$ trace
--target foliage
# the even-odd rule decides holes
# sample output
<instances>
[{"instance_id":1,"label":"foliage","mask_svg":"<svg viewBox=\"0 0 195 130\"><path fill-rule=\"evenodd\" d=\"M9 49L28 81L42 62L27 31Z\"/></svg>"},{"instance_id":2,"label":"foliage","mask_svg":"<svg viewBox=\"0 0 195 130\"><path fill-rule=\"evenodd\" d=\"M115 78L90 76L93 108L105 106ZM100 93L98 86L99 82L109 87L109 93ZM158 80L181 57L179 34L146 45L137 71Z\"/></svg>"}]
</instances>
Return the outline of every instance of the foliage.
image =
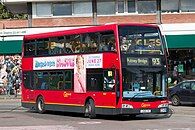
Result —
<instances>
[{"instance_id":1,"label":"foliage","mask_svg":"<svg viewBox=\"0 0 195 130\"><path fill-rule=\"evenodd\" d=\"M8 11L5 6L0 3L0 19L27 19L27 14L14 14Z\"/></svg>"}]
</instances>

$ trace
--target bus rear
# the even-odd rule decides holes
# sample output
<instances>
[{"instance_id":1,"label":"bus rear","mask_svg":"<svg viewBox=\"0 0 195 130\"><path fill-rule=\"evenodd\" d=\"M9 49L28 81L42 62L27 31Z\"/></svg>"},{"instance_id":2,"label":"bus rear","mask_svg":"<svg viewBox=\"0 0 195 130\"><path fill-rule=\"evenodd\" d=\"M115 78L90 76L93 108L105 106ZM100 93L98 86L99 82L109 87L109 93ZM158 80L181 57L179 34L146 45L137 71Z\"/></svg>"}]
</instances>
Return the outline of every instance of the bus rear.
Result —
<instances>
[{"instance_id":1,"label":"bus rear","mask_svg":"<svg viewBox=\"0 0 195 130\"><path fill-rule=\"evenodd\" d=\"M154 113L167 113L169 110L168 106L168 102L166 92L166 55L164 49L164 45L160 31L157 26L147 25L121 25L117 28L119 28L119 43L120 47L121 69L121 85L120 89L121 99L121 103L118 105L121 106L121 114L131 114Z\"/></svg>"}]
</instances>

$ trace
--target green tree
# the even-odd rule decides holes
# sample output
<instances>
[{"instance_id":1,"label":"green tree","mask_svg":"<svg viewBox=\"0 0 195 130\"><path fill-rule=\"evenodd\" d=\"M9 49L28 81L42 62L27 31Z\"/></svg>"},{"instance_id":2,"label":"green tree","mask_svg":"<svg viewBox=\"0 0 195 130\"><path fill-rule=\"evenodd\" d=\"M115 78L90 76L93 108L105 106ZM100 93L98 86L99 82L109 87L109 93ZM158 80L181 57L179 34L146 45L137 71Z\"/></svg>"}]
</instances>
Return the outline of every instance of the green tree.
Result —
<instances>
[{"instance_id":1,"label":"green tree","mask_svg":"<svg viewBox=\"0 0 195 130\"><path fill-rule=\"evenodd\" d=\"M7 10L5 6L1 4L0 5L0 19L27 19L27 14L14 14Z\"/></svg>"},{"instance_id":2,"label":"green tree","mask_svg":"<svg viewBox=\"0 0 195 130\"><path fill-rule=\"evenodd\" d=\"M9 12L7 10L5 6L1 4L0 5L0 19L6 19L13 18L13 15Z\"/></svg>"}]
</instances>

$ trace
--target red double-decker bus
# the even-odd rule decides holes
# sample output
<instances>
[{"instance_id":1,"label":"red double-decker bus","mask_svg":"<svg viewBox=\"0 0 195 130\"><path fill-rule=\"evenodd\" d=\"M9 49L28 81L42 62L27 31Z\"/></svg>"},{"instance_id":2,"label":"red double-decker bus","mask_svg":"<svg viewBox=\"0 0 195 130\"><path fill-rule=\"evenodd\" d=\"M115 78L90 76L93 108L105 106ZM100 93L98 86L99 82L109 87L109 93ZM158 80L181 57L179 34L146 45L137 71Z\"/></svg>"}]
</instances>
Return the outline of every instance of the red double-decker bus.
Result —
<instances>
[{"instance_id":1,"label":"red double-decker bus","mask_svg":"<svg viewBox=\"0 0 195 130\"><path fill-rule=\"evenodd\" d=\"M162 113L168 113L169 109L166 94L166 55L164 42L158 26L143 24L109 24L111 25L92 26L72 29L61 31L24 36L22 67L23 72L22 95L22 106L27 108L36 109L39 113L43 113L47 110L84 113L87 117L94 118L96 114L117 115L135 115L149 113L161 114Z\"/></svg>"}]
</instances>

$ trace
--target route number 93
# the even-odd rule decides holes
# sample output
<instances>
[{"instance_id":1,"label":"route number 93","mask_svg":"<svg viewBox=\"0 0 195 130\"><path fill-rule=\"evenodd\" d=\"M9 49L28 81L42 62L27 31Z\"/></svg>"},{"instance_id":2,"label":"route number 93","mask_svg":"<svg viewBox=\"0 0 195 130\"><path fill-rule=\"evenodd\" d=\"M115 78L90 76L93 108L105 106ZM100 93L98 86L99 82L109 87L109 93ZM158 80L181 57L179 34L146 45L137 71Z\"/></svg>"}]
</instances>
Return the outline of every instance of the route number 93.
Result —
<instances>
[{"instance_id":1,"label":"route number 93","mask_svg":"<svg viewBox=\"0 0 195 130\"><path fill-rule=\"evenodd\" d=\"M152 58L152 65L161 65L160 58Z\"/></svg>"}]
</instances>

